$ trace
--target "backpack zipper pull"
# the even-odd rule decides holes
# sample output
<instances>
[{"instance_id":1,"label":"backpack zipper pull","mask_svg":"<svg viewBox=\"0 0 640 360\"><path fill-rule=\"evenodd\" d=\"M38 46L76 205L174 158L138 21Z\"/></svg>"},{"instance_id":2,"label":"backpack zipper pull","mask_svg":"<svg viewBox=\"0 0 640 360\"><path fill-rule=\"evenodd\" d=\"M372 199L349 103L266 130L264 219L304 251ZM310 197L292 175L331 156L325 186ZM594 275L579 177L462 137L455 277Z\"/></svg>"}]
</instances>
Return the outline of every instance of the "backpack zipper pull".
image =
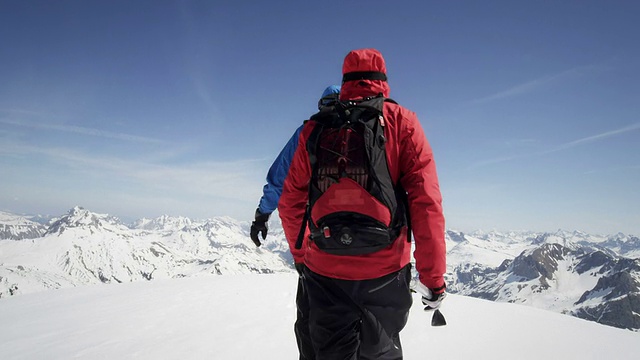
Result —
<instances>
[{"instance_id":1,"label":"backpack zipper pull","mask_svg":"<svg viewBox=\"0 0 640 360\"><path fill-rule=\"evenodd\" d=\"M330 238L331 236L331 231L329 227L328 226L324 226L323 229L323 236L326 238Z\"/></svg>"},{"instance_id":2,"label":"backpack zipper pull","mask_svg":"<svg viewBox=\"0 0 640 360\"><path fill-rule=\"evenodd\" d=\"M384 135L384 131L385 123L383 115L378 115L379 125L380 123L382 130L383 128L382 133L379 134L378 142L378 146L382 148L385 146L386 140L385 136Z\"/></svg>"}]
</instances>

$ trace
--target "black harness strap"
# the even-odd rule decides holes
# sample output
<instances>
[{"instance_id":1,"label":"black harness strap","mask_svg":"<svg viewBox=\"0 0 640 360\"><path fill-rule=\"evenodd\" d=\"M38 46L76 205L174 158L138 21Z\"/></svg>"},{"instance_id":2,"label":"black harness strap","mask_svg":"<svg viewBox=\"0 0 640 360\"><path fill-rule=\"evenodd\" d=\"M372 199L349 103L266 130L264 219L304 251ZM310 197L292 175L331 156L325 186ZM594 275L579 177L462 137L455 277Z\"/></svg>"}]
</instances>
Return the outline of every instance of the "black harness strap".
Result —
<instances>
[{"instance_id":1,"label":"black harness strap","mask_svg":"<svg viewBox=\"0 0 640 360\"><path fill-rule=\"evenodd\" d=\"M295 249L300 250L302 247L304 239L304 235L306 230L309 218L309 207L307 204L307 207L305 211L303 219L295 245Z\"/></svg>"}]
</instances>

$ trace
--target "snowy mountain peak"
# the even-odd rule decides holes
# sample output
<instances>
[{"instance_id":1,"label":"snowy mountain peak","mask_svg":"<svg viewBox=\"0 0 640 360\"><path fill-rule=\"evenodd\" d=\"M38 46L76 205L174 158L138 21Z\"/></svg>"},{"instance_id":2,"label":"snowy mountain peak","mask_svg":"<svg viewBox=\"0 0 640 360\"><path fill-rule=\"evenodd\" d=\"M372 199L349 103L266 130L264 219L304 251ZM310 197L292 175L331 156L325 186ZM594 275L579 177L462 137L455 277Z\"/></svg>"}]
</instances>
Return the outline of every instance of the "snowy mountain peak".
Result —
<instances>
[{"instance_id":1,"label":"snowy mountain peak","mask_svg":"<svg viewBox=\"0 0 640 360\"><path fill-rule=\"evenodd\" d=\"M104 230L108 231L121 230L125 228L116 217L105 214L94 213L79 206L76 206L70 210L67 214L51 224L45 235L57 234L61 234L66 230L71 228L86 229L90 230L91 232Z\"/></svg>"},{"instance_id":2,"label":"snowy mountain peak","mask_svg":"<svg viewBox=\"0 0 640 360\"><path fill-rule=\"evenodd\" d=\"M456 243L461 243L465 241L466 241L465 235L462 231L447 230L445 234L446 237L450 240Z\"/></svg>"},{"instance_id":3,"label":"snowy mountain peak","mask_svg":"<svg viewBox=\"0 0 640 360\"><path fill-rule=\"evenodd\" d=\"M545 244L539 247L525 251L519 256L515 258L512 264L512 270L513 274L528 280L531 280L539 278L552 279L554 274L558 268L558 262L564 259L564 256L568 253L568 249L559 244Z\"/></svg>"}]
</instances>

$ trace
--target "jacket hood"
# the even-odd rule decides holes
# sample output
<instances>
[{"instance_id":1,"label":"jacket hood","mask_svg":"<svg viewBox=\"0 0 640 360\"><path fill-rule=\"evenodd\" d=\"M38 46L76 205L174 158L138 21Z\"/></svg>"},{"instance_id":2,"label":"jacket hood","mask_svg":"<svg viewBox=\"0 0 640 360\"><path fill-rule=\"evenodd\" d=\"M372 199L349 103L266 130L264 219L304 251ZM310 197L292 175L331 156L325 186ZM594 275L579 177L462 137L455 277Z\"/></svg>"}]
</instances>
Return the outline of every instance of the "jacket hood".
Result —
<instances>
[{"instance_id":1,"label":"jacket hood","mask_svg":"<svg viewBox=\"0 0 640 360\"><path fill-rule=\"evenodd\" d=\"M375 49L359 49L351 51L347 54L344 60L342 69L343 79L345 74L358 73L373 73L386 75L386 66L385 61L381 53ZM364 97L375 96L381 93L386 97L389 97L390 89L386 80L374 80L366 79L343 80L340 96L340 100L347 100L360 98Z\"/></svg>"}]
</instances>

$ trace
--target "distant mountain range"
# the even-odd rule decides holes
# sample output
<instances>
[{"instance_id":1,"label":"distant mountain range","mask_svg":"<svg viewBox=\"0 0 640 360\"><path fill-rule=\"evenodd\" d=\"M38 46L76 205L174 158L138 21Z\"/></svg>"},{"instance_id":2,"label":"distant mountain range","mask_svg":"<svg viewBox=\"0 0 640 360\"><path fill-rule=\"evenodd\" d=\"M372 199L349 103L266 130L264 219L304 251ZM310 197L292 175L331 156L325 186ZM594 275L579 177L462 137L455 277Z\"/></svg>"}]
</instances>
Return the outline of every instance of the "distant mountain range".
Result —
<instances>
[{"instance_id":1,"label":"distant mountain range","mask_svg":"<svg viewBox=\"0 0 640 360\"><path fill-rule=\"evenodd\" d=\"M604 324L638 331L640 326L640 241L637 237L618 234L611 236L594 236L578 232L507 234L492 233L467 235L449 231L448 257L449 265L446 277L450 292L496 301L525 304L571 315Z\"/></svg>"},{"instance_id":2,"label":"distant mountain range","mask_svg":"<svg viewBox=\"0 0 640 360\"><path fill-rule=\"evenodd\" d=\"M248 237L250 224L225 217L202 220L165 216L154 219L142 219L128 225L111 216L76 207L64 215L52 219L45 225L23 216L0 212L0 297L73 286L114 283L215 274L292 272L292 261L282 228L276 216L271 218L269 234L263 246L256 248ZM446 275L449 292L496 301L524 304L570 315L612 326L640 331L640 238L619 233L605 236L559 230L554 233L516 232L486 232L464 233L450 230L446 232L448 255L448 270Z\"/></svg>"},{"instance_id":3,"label":"distant mountain range","mask_svg":"<svg viewBox=\"0 0 640 360\"><path fill-rule=\"evenodd\" d=\"M223 274L288 272L292 269L283 254L288 251L285 245L272 240L257 250L248 237L248 226L229 218L217 218L199 222L183 218L162 217L154 220L143 219L131 226L124 225L116 218L77 207L57 219L53 219L47 227L18 216L2 213L4 240L0 240L0 297L58 288L103 283L114 283L193 276L204 273Z\"/></svg>"}]
</instances>

